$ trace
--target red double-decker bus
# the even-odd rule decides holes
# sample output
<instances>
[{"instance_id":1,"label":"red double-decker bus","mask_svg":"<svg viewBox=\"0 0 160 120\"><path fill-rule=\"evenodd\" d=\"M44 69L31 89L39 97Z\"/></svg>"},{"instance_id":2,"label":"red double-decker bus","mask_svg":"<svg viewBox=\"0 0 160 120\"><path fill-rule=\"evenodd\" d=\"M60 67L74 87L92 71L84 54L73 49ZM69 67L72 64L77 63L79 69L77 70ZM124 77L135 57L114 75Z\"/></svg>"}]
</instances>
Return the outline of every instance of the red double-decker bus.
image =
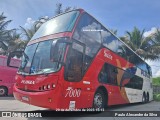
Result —
<instances>
[{"instance_id":1,"label":"red double-decker bus","mask_svg":"<svg viewBox=\"0 0 160 120\"><path fill-rule=\"evenodd\" d=\"M42 25L29 42L24 52L21 65L16 76L16 83L14 86L14 97L18 100L30 104L55 110L58 109L72 109L91 108L91 107L100 109L111 105L141 102L145 103L152 100L152 93L151 70L150 66L143 61L140 57L118 38L94 18L82 9L77 9L59 15L51 19Z\"/></svg>"}]
</instances>

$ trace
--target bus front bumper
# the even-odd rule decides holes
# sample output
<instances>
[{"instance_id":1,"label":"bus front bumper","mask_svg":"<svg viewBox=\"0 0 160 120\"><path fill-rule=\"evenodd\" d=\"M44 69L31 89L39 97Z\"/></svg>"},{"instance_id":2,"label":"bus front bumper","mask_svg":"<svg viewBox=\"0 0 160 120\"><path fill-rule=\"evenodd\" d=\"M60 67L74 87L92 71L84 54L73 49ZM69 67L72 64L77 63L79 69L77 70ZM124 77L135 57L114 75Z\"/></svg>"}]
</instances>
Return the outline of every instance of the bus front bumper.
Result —
<instances>
[{"instance_id":1,"label":"bus front bumper","mask_svg":"<svg viewBox=\"0 0 160 120\"><path fill-rule=\"evenodd\" d=\"M25 103L30 104L35 106L44 107L42 108L47 108L51 109L56 110L57 106L58 108L57 104L57 100L54 92L56 91L53 90L41 92L28 92L20 90L14 86L13 89L13 94L15 99Z\"/></svg>"}]
</instances>

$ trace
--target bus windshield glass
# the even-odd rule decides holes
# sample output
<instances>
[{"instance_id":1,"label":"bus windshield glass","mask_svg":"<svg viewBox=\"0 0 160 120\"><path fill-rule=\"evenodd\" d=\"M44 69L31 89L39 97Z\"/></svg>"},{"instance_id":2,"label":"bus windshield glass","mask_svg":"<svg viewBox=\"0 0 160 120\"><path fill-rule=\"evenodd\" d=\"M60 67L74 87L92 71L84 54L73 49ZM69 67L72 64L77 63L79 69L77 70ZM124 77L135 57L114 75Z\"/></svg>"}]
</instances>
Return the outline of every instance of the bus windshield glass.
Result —
<instances>
[{"instance_id":1,"label":"bus windshield glass","mask_svg":"<svg viewBox=\"0 0 160 120\"><path fill-rule=\"evenodd\" d=\"M72 11L67 13L66 13L58 16L52 19L51 19L43 24L42 25L34 35L31 40L32 40L45 36L57 33L63 32L72 31L72 29L74 26L76 20L79 14L79 11Z\"/></svg>"},{"instance_id":2,"label":"bus windshield glass","mask_svg":"<svg viewBox=\"0 0 160 120\"><path fill-rule=\"evenodd\" d=\"M56 42L54 42L58 40L59 39L54 40L49 40L34 44L27 46L24 52L24 54L22 58L22 62L20 68L19 67L19 72L29 74L36 74L49 73L58 71L60 69L61 65L58 61L55 61L55 62L50 59L51 46L53 45L52 43L56 44ZM59 59L63 60L63 58L65 51L66 45L65 43L61 43L56 46L57 50L56 51L59 56Z\"/></svg>"}]
</instances>

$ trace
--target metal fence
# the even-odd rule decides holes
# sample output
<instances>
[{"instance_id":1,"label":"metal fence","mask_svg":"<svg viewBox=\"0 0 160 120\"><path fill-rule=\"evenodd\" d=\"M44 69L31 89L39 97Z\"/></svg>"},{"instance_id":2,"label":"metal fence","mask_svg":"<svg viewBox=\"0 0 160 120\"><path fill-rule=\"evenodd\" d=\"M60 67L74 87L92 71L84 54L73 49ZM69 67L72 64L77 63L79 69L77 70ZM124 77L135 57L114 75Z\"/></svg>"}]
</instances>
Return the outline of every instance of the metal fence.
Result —
<instances>
[{"instance_id":1,"label":"metal fence","mask_svg":"<svg viewBox=\"0 0 160 120\"><path fill-rule=\"evenodd\" d=\"M153 93L159 93L160 95L160 86L153 86Z\"/></svg>"}]
</instances>

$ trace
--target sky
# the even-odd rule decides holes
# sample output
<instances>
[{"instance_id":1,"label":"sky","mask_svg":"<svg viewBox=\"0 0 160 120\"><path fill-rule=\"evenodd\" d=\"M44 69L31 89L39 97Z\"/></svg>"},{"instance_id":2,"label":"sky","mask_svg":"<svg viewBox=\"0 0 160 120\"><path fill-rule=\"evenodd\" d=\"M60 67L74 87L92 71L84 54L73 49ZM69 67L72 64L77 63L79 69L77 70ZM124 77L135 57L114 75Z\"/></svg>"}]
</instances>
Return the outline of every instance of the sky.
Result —
<instances>
[{"instance_id":1,"label":"sky","mask_svg":"<svg viewBox=\"0 0 160 120\"><path fill-rule=\"evenodd\" d=\"M9 24L8 29L15 28L19 28L19 26L28 27L36 20L41 17L45 16L50 18L54 16L55 14L55 7L57 3L61 3L63 4L63 8L65 8L69 6L73 7L82 8L92 15L93 16L106 27L111 29L118 30L118 36L122 36L125 35L126 31L132 31L135 26L139 28L141 30L145 29L145 36L149 35L155 31L155 28L160 27L160 0L0 0L0 13L4 12L4 13L8 20L12 20L13 21ZM153 62L149 61L147 61L150 65L154 65L150 67L152 67L153 75L154 77L159 76L160 76L160 67L156 67L156 66L160 65L160 61Z\"/></svg>"}]
</instances>

